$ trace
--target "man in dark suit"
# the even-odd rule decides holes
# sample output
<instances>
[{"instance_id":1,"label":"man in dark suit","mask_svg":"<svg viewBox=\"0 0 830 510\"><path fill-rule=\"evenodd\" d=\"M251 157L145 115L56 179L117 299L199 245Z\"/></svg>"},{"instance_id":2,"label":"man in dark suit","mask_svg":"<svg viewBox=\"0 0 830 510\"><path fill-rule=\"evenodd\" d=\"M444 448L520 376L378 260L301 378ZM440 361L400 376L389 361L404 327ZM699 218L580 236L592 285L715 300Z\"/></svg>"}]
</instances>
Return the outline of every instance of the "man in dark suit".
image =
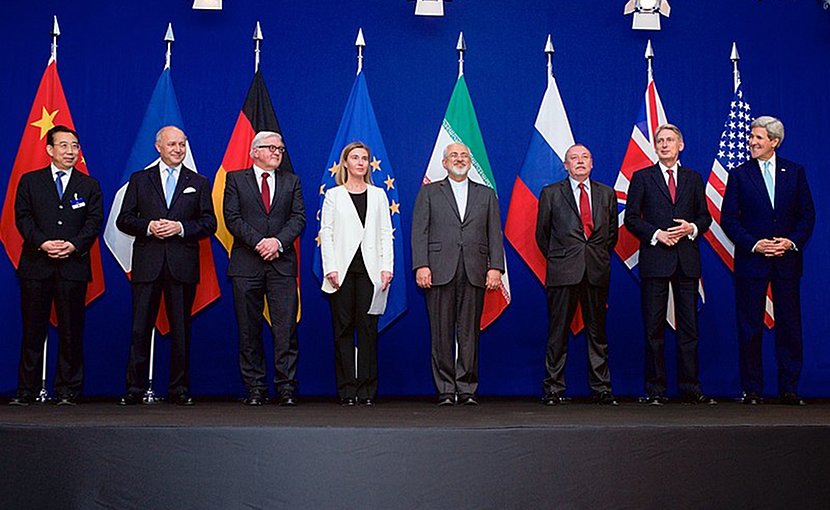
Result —
<instances>
[{"instance_id":1,"label":"man in dark suit","mask_svg":"<svg viewBox=\"0 0 830 510\"><path fill-rule=\"evenodd\" d=\"M611 390L606 329L606 306L610 281L611 253L617 241L618 227L616 199L612 188L589 178L592 170L592 154L583 144L575 144L566 151L564 165L570 177L545 187L540 194L536 233L537 244L547 260L546 285L549 319L543 402L550 406L568 402L564 396L565 386L564 376L569 328L578 304L580 304L588 343L589 379L595 402L602 405L619 405Z\"/></svg>"},{"instance_id":2,"label":"man in dark suit","mask_svg":"<svg viewBox=\"0 0 830 510\"><path fill-rule=\"evenodd\" d=\"M761 403L763 380L761 349L766 292L770 284L774 301L776 354L778 365L778 386L780 402L790 405L806 405L798 396L797 388L802 366L802 328L800 304L800 280L803 270L803 250L814 228L815 210L804 167L775 155L784 137L784 124L774 117L762 116L752 121L749 145L752 158L730 172L723 203L721 223L725 232L734 243L734 271L736 279L736 309L741 385L744 395L743 402L750 405Z\"/></svg>"},{"instance_id":3,"label":"man in dark suit","mask_svg":"<svg viewBox=\"0 0 830 510\"><path fill-rule=\"evenodd\" d=\"M116 223L121 231L134 237L131 279L133 299L133 315L130 354L126 379L128 391L118 404L131 405L140 403L147 388L151 337L163 293L165 301L165 308L170 325L171 347L171 362L169 386L169 400L179 405L193 405L189 384L189 358L191 338L191 311L200 274L199 240L214 234L216 227L209 180L183 165L187 149L185 134L176 126L165 126L157 132L155 146L160 155L160 162L131 176Z\"/></svg>"},{"instance_id":4,"label":"man in dark suit","mask_svg":"<svg viewBox=\"0 0 830 510\"><path fill-rule=\"evenodd\" d=\"M296 285L297 257L293 244L305 226L305 211L300 179L296 174L279 170L285 150L282 138L278 133L264 131L256 134L251 145L252 168L227 173L224 200L224 217L227 228L234 238L227 274L232 280L235 310L238 324L240 351L240 371L249 396L245 400L246 405L259 406L267 401L266 366L262 338L263 304L267 301L274 346L275 382L279 405L296 406L295 396L298 349L296 318L299 304Z\"/></svg>"},{"instance_id":5,"label":"man in dark suit","mask_svg":"<svg viewBox=\"0 0 830 510\"><path fill-rule=\"evenodd\" d=\"M50 166L21 175L15 201L15 222L24 242L17 272L21 287L22 343L18 374L17 396L9 404L23 406L34 402L40 390L43 347L47 334L51 306L54 299L58 322L58 361L55 384L58 405L75 405L83 384L83 337L87 286L92 277L89 252L100 231L103 219L102 194L98 182L74 168L80 153L78 133L60 124L48 130L46 138L46 150L52 161Z\"/></svg>"},{"instance_id":6,"label":"man in dark suit","mask_svg":"<svg viewBox=\"0 0 830 510\"><path fill-rule=\"evenodd\" d=\"M654 405L661 405L666 402L666 377L664 355L664 336L670 287L674 297L678 362L678 384L683 403L717 403L701 393L698 377L698 352L697 295L701 270L698 239L710 226L712 219L707 207L703 182L698 173L679 164L679 154L684 148L682 133L675 125L663 124L655 132L655 149L659 160L658 164L635 172L629 186L625 216L625 227L640 239L639 264L643 319L646 337L646 396L642 401Z\"/></svg>"},{"instance_id":7,"label":"man in dark suit","mask_svg":"<svg viewBox=\"0 0 830 510\"><path fill-rule=\"evenodd\" d=\"M463 405L477 405L475 394L478 384L478 351L479 329L485 290L498 290L505 267L499 208L495 193L489 187L470 181L468 177L472 159L469 148L458 142L444 148L442 164L447 171L448 178L424 186L420 189L413 212L412 235L412 256L417 285L424 289L429 316L432 342L432 368L441 406L453 405L456 401ZM457 341L457 360L454 352Z\"/></svg>"}]
</instances>

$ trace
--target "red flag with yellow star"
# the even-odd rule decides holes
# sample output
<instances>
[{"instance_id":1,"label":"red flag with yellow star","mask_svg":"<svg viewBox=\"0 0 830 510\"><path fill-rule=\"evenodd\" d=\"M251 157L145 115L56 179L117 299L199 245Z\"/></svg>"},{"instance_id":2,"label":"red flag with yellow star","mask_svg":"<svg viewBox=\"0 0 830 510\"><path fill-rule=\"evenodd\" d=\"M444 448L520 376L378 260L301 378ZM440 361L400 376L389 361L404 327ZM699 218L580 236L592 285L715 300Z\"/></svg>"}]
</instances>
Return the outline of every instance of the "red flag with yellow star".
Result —
<instances>
[{"instance_id":1,"label":"red flag with yellow star","mask_svg":"<svg viewBox=\"0 0 830 510\"><path fill-rule=\"evenodd\" d=\"M40 169L50 164L51 160L46 151L45 140L47 131L56 125L64 125L74 130L74 126L57 70L56 62L53 57L49 62L39 85L29 117L25 127L11 173L0 219L0 238L13 265L17 268L22 250L23 240L15 225L14 203L20 178L23 174ZM87 304L101 295L105 289L99 243L96 239L90 251L92 278L87 290L86 299ZM82 152L75 166L76 170L89 175Z\"/></svg>"}]
</instances>

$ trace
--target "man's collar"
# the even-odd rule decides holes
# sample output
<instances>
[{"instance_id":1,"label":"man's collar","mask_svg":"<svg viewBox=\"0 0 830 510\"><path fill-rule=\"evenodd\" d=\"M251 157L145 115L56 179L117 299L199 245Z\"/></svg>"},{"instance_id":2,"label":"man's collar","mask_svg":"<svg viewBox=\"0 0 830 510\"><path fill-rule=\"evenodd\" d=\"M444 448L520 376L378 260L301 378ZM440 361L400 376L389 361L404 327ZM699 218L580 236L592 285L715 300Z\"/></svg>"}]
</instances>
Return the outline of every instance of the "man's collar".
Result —
<instances>
[{"instance_id":1,"label":"man's collar","mask_svg":"<svg viewBox=\"0 0 830 510\"><path fill-rule=\"evenodd\" d=\"M57 172L63 172L67 175L71 175L73 168L72 168L65 170L60 169L55 166L54 163L50 163L51 170L52 176L56 176Z\"/></svg>"},{"instance_id":2,"label":"man's collar","mask_svg":"<svg viewBox=\"0 0 830 510\"><path fill-rule=\"evenodd\" d=\"M159 163L159 169L162 173L166 170L171 169L175 170L176 172L180 172L182 167L181 163L175 167L171 167L167 165L167 164L160 160Z\"/></svg>"},{"instance_id":3,"label":"man's collar","mask_svg":"<svg viewBox=\"0 0 830 510\"><path fill-rule=\"evenodd\" d=\"M669 169L671 169L676 172L679 168L680 167L680 163L679 158L672 167L669 167L663 164L662 162L658 161L658 164L662 172L664 173Z\"/></svg>"}]
</instances>

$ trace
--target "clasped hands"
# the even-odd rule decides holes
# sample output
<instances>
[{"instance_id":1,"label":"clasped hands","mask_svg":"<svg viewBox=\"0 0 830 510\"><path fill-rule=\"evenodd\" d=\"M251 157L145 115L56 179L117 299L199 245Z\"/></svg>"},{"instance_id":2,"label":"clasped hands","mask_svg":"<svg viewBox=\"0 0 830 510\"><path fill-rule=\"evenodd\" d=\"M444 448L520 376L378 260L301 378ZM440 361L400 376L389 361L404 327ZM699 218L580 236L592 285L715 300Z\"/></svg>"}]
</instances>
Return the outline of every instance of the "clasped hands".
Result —
<instances>
[{"instance_id":1,"label":"clasped hands","mask_svg":"<svg viewBox=\"0 0 830 510\"><path fill-rule=\"evenodd\" d=\"M416 284L420 287L426 289L431 288L432 284L432 275L430 267L421 267L416 270ZM486 281L485 286L487 290L497 290L501 285L501 272L497 269L488 269L486 276Z\"/></svg>"},{"instance_id":2,"label":"clasped hands","mask_svg":"<svg viewBox=\"0 0 830 510\"><path fill-rule=\"evenodd\" d=\"M71 242L63 240L49 240L44 242L40 245L40 249L45 252L50 258L57 259L63 259L67 257L77 249Z\"/></svg>"},{"instance_id":3,"label":"clasped hands","mask_svg":"<svg viewBox=\"0 0 830 510\"><path fill-rule=\"evenodd\" d=\"M388 288L393 278L393 273L386 271L381 271L381 290L384 291ZM336 290L340 288L339 272L333 271L326 275L326 278L332 286Z\"/></svg>"},{"instance_id":4,"label":"clasped hands","mask_svg":"<svg viewBox=\"0 0 830 510\"><path fill-rule=\"evenodd\" d=\"M255 247L255 249L264 261L271 261L280 257L280 243L278 239L274 237L269 238L264 238L259 241Z\"/></svg>"},{"instance_id":5,"label":"clasped hands","mask_svg":"<svg viewBox=\"0 0 830 510\"><path fill-rule=\"evenodd\" d=\"M792 241L786 238L778 237L774 237L771 239L762 239L757 242L754 251L767 257L781 257L785 252L793 249L795 245Z\"/></svg>"},{"instance_id":6,"label":"clasped hands","mask_svg":"<svg viewBox=\"0 0 830 510\"><path fill-rule=\"evenodd\" d=\"M667 246L673 246L679 242L684 237L686 237L694 233L694 225L682 219L674 219L673 221L678 224L666 230L658 230L656 236L657 241Z\"/></svg>"},{"instance_id":7,"label":"clasped hands","mask_svg":"<svg viewBox=\"0 0 830 510\"><path fill-rule=\"evenodd\" d=\"M155 237L159 239L163 239L178 235L182 232L182 225L177 221L165 219L151 220L148 227L150 233Z\"/></svg>"}]
</instances>

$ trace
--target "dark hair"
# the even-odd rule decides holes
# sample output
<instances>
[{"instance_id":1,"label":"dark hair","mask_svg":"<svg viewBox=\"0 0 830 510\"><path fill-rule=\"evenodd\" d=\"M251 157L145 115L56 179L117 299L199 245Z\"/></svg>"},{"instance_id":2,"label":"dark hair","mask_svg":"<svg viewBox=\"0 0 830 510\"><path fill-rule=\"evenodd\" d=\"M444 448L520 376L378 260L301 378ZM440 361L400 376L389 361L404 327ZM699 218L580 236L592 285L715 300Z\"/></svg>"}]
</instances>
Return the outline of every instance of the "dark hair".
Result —
<instances>
[{"instance_id":1,"label":"dark hair","mask_svg":"<svg viewBox=\"0 0 830 510\"><path fill-rule=\"evenodd\" d=\"M80 142L78 133L74 130L66 126L62 125L57 125L48 130L46 137L47 139L47 145L52 146L54 145L54 135L57 133L71 133L75 137L77 142Z\"/></svg>"}]
</instances>

